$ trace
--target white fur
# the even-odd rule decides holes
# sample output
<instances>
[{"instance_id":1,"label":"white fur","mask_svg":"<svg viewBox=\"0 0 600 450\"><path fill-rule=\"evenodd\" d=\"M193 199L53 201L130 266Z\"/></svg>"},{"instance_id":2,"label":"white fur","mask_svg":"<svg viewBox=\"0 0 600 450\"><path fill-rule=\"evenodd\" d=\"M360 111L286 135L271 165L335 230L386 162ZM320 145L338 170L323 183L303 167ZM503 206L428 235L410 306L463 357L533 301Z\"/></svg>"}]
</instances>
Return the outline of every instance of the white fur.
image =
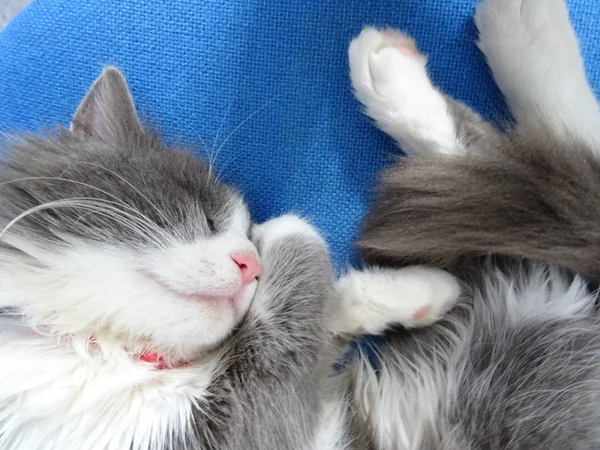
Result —
<instances>
[{"instance_id":1,"label":"white fur","mask_svg":"<svg viewBox=\"0 0 600 450\"><path fill-rule=\"evenodd\" d=\"M59 250L7 234L5 238L30 257L4 256L0 263L0 307L17 307L22 315L1 317L0 329L0 448L7 450L83 450L162 449L169 437L187 431L193 405L202 405L207 387L215 375L221 353L209 350L228 336L247 311L257 285L256 280L242 289L240 271L228 255L240 250L257 252L246 234L249 224L247 210L241 205L227 232L189 244L167 242L164 248L137 252L130 249L73 242L73 247ZM160 371L154 364L140 361L139 354L146 350L155 350L169 362L185 364Z\"/></svg>"},{"instance_id":2,"label":"white fur","mask_svg":"<svg viewBox=\"0 0 600 450\"><path fill-rule=\"evenodd\" d=\"M347 430L351 430L352 423L350 419L350 415L349 402L347 388L350 384L349 374L346 372L340 372L327 378L320 391L322 402L321 416L318 425L314 450L348 450L356 448L350 441Z\"/></svg>"},{"instance_id":3,"label":"white fur","mask_svg":"<svg viewBox=\"0 0 600 450\"><path fill-rule=\"evenodd\" d=\"M102 344L101 348L84 351L87 343L75 340L63 342L40 335L14 339L0 348L3 363L0 373L0 448L8 450L85 450L162 449L170 435L184 434L190 423L192 406L206 401L203 397L212 378L218 357L207 358L196 365L159 371L154 369L151 364L137 361L117 343Z\"/></svg>"},{"instance_id":4,"label":"white fur","mask_svg":"<svg viewBox=\"0 0 600 450\"><path fill-rule=\"evenodd\" d=\"M457 140L454 121L449 113L445 98L432 84L427 74L425 57L417 53L413 40L397 31L391 30L383 31L368 27L350 43L349 52L350 75L356 97L365 107L367 115L374 119L378 127L395 139L403 150L410 155L426 154L439 152L452 154L462 150Z\"/></svg>"},{"instance_id":5,"label":"white fur","mask_svg":"<svg viewBox=\"0 0 600 450\"><path fill-rule=\"evenodd\" d=\"M360 366L355 368L355 404L358 405L357 412L372 428L378 440L373 447L379 450L417 450L425 426L434 421L438 411L438 403L446 388L445 383L446 375L442 369L447 360L440 353L434 362L427 352L409 361L401 352L394 353L392 348L386 355L386 359L380 361L377 371L369 363L366 357L361 358Z\"/></svg>"},{"instance_id":6,"label":"white fur","mask_svg":"<svg viewBox=\"0 0 600 450\"><path fill-rule=\"evenodd\" d=\"M597 144L600 139L600 108L586 78L584 64L580 54L577 38L569 20L568 11L563 0L485 0L478 5L475 16L475 22L479 31L479 47L485 55L496 82L505 97L513 115L521 124L546 125L558 133L571 134Z\"/></svg>"},{"instance_id":7,"label":"white fur","mask_svg":"<svg viewBox=\"0 0 600 450\"><path fill-rule=\"evenodd\" d=\"M307 236L322 241L322 237L318 233L316 229L303 219L296 215L292 214L287 214L268 221L263 224L254 225L252 229L252 240L260 250L261 253L265 252L271 244L282 239L295 236L302 235ZM269 238L266 241L265 236Z\"/></svg>"},{"instance_id":8,"label":"white fur","mask_svg":"<svg viewBox=\"0 0 600 450\"><path fill-rule=\"evenodd\" d=\"M409 328L430 325L438 320L458 302L460 295L460 286L456 278L443 270L419 266L413 266L401 269L391 269L375 268L362 271L351 271L339 280L338 288L341 298L341 308L332 327L337 334L377 334L397 323ZM426 314L416 316L426 308Z\"/></svg>"}]
</instances>

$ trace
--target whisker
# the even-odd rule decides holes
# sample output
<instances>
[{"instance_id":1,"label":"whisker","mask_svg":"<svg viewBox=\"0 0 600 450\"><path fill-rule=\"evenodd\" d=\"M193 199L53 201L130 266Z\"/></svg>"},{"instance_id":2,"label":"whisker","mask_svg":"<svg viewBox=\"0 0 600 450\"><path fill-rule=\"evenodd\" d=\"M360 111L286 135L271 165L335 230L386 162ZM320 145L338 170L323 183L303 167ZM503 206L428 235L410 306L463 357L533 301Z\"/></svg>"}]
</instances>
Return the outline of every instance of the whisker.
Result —
<instances>
[{"instance_id":1,"label":"whisker","mask_svg":"<svg viewBox=\"0 0 600 450\"><path fill-rule=\"evenodd\" d=\"M270 100L257 109L252 113L237 126L234 129L226 138L221 144L218 149L216 153L215 160L216 161L221 150L232 136L246 123L260 112L265 109L269 106L274 102L279 99L279 97L275 97ZM217 175L217 180L220 179L220 171Z\"/></svg>"},{"instance_id":2,"label":"whisker","mask_svg":"<svg viewBox=\"0 0 600 450\"><path fill-rule=\"evenodd\" d=\"M239 153L239 149L235 149L225 162L220 168L218 174L219 179L223 179L226 173L226 170L230 163L233 162Z\"/></svg>"},{"instance_id":3,"label":"whisker","mask_svg":"<svg viewBox=\"0 0 600 450\"><path fill-rule=\"evenodd\" d=\"M83 182L62 177L57 177L34 176L30 177L26 177L15 179L10 180L0 183L0 186L2 186L18 182L37 180L62 181L84 186L102 193L114 199L124 205L128 205L126 203L114 195L109 192L87 183Z\"/></svg>"},{"instance_id":4,"label":"whisker","mask_svg":"<svg viewBox=\"0 0 600 450\"><path fill-rule=\"evenodd\" d=\"M194 129L190 127L187 127L195 134L202 144L202 147L206 156L208 163L209 174L213 173L212 172L211 156L212 154L209 149L206 143L199 133L199 132Z\"/></svg>"},{"instance_id":5,"label":"whisker","mask_svg":"<svg viewBox=\"0 0 600 450\"><path fill-rule=\"evenodd\" d=\"M82 198L85 200L85 204L95 206L102 206L107 208L112 211L123 215L143 226L146 231L151 231L156 234L152 235L156 238L162 238L166 240L171 239L161 228L151 221L141 220L142 218L146 219L147 218L136 209L127 205L125 205L129 210L138 215L136 216L113 206L117 203L102 199L88 198Z\"/></svg>"},{"instance_id":6,"label":"whisker","mask_svg":"<svg viewBox=\"0 0 600 450\"><path fill-rule=\"evenodd\" d=\"M233 101L231 101L228 106L225 114L223 118L220 123L219 127L215 136L213 142L211 154L211 160L209 166L210 168L214 167L215 162L216 164L216 159L218 155L218 150L215 156L215 151L216 143L219 137L222 127L226 120L229 115L231 108L233 104Z\"/></svg>"},{"instance_id":7,"label":"whisker","mask_svg":"<svg viewBox=\"0 0 600 450\"><path fill-rule=\"evenodd\" d=\"M112 202L104 200L93 199L91 200L87 197L63 199L52 201L33 207L21 213L9 222L0 233L0 241L4 236L17 222L30 215L43 210L55 208L78 208L90 210L100 215L104 215L112 219L148 240L159 247L164 247L165 245L161 238L163 234L162 230L158 229L161 233L157 235L151 232L156 230L146 228L145 230L139 227L139 224L148 225L144 222L120 209L110 205Z\"/></svg>"},{"instance_id":8,"label":"whisker","mask_svg":"<svg viewBox=\"0 0 600 450\"><path fill-rule=\"evenodd\" d=\"M120 225L125 227L134 232L153 244L158 248L166 248L165 242L158 236L149 229L140 228L140 223L133 220L126 220L130 218L135 219L134 217L128 215L124 215L122 211L107 211L105 204L103 207L91 204L90 205L82 204L75 206L80 206L94 212L99 215L112 219ZM107 232L105 236L109 236Z\"/></svg>"}]
</instances>

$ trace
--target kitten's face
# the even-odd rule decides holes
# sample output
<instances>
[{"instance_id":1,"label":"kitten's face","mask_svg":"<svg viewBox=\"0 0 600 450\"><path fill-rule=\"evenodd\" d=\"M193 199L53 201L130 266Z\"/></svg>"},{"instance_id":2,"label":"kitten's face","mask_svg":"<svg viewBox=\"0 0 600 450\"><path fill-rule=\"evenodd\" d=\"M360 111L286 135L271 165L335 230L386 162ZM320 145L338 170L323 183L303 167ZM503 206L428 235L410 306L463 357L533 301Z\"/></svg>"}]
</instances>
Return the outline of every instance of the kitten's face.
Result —
<instances>
[{"instance_id":1,"label":"kitten's face","mask_svg":"<svg viewBox=\"0 0 600 450\"><path fill-rule=\"evenodd\" d=\"M218 182L204 164L184 152L166 148L139 126L126 82L115 69L107 69L95 84L77 112L71 130L49 139L31 138L12 144L6 161L0 172L0 220L7 229L1 236L5 247L0 248L0 307L19 307L35 325L47 325L61 333L88 334L144 343L178 358L189 358L202 349L216 345L230 333L247 311L260 273L260 264L256 250L249 238L250 218L242 198L235 190Z\"/></svg>"}]
</instances>

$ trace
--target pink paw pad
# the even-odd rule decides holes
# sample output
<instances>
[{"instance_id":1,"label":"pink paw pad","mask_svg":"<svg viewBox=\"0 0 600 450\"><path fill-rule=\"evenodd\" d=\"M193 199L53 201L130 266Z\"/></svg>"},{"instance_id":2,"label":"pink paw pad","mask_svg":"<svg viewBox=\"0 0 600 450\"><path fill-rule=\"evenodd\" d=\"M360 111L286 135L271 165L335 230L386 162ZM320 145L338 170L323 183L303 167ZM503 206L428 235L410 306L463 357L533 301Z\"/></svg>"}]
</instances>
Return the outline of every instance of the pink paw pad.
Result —
<instances>
[{"instance_id":1,"label":"pink paw pad","mask_svg":"<svg viewBox=\"0 0 600 450\"><path fill-rule=\"evenodd\" d=\"M426 318L430 312L432 306L428 305L426 306L421 308L413 315L413 319L415 320L420 321Z\"/></svg>"},{"instance_id":2,"label":"pink paw pad","mask_svg":"<svg viewBox=\"0 0 600 450\"><path fill-rule=\"evenodd\" d=\"M424 57L418 51L414 39L402 34L395 30L387 29L382 32L383 36L384 36L391 42L395 48L405 55L414 59L423 59Z\"/></svg>"}]
</instances>

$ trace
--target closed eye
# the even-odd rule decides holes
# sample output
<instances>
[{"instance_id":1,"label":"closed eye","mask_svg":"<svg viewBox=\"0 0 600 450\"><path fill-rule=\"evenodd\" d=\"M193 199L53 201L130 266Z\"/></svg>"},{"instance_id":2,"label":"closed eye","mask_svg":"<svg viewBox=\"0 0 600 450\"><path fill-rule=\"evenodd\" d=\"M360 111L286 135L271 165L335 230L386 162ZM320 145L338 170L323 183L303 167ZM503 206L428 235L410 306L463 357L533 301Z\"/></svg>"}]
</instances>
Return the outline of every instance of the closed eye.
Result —
<instances>
[{"instance_id":1,"label":"closed eye","mask_svg":"<svg viewBox=\"0 0 600 450\"><path fill-rule=\"evenodd\" d=\"M215 223L213 219L207 216L206 219L207 225L211 233L212 232L216 232L216 228Z\"/></svg>"}]
</instances>

